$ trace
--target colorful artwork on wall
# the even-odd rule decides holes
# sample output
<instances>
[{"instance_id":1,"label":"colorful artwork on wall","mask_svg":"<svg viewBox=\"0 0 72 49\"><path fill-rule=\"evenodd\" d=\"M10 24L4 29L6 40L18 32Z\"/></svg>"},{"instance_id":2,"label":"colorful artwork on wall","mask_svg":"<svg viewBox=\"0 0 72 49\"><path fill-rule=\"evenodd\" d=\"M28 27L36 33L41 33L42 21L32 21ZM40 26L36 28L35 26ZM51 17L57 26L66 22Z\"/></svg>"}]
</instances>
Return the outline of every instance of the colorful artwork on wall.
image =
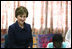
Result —
<instances>
[{"instance_id":1,"label":"colorful artwork on wall","mask_svg":"<svg viewBox=\"0 0 72 49\"><path fill-rule=\"evenodd\" d=\"M46 48L48 43L51 42L52 42L52 38L54 34L46 34L42 35L38 35L38 47L41 48Z\"/></svg>"}]
</instances>

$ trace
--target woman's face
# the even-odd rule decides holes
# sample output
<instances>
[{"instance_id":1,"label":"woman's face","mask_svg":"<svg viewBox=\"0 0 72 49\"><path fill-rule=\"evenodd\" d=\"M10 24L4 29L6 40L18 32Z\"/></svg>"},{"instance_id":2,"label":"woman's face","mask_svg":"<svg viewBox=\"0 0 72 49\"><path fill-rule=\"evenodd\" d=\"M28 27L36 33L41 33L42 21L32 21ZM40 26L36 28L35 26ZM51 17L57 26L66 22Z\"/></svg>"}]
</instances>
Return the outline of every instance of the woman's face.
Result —
<instances>
[{"instance_id":1,"label":"woman's face","mask_svg":"<svg viewBox=\"0 0 72 49\"><path fill-rule=\"evenodd\" d=\"M26 18L26 14L22 14L24 15L18 15L17 18L19 24L23 25L24 21L25 23Z\"/></svg>"}]
</instances>

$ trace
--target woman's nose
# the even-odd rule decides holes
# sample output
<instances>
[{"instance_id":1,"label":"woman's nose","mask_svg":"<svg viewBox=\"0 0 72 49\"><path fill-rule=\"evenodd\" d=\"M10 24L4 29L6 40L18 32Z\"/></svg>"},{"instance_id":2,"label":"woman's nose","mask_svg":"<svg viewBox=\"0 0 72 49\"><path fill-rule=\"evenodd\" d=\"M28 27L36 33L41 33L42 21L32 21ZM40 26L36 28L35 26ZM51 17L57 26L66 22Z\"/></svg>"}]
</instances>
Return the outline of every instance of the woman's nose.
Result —
<instances>
[{"instance_id":1,"label":"woman's nose","mask_svg":"<svg viewBox=\"0 0 72 49\"><path fill-rule=\"evenodd\" d=\"M23 17L20 19L23 21L26 19Z\"/></svg>"},{"instance_id":2,"label":"woman's nose","mask_svg":"<svg viewBox=\"0 0 72 49\"><path fill-rule=\"evenodd\" d=\"M24 20L24 17L21 17L22 20Z\"/></svg>"}]
</instances>

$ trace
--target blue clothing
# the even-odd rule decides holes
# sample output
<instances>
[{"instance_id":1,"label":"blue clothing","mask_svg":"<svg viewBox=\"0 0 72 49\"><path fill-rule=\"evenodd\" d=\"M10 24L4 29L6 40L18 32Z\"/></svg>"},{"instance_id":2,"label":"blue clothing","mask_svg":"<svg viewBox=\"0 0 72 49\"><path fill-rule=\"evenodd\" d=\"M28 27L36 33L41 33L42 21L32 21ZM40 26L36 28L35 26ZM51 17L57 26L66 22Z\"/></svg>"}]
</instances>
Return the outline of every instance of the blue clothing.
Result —
<instances>
[{"instance_id":1,"label":"blue clothing","mask_svg":"<svg viewBox=\"0 0 72 49\"><path fill-rule=\"evenodd\" d=\"M51 43L48 43L47 48L53 48L53 42L49 42ZM66 48L67 44L68 43L64 42L62 44L62 48Z\"/></svg>"},{"instance_id":2,"label":"blue clothing","mask_svg":"<svg viewBox=\"0 0 72 49\"><path fill-rule=\"evenodd\" d=\"M29 24L25 23L24 24L24 28L23 29L18 25L18 21L15 22L15 23L9 26L8 33L8 44L9 48L27 48L29 45L32 49L33 41L33 40L31 28Z\"/></svg>"}]
</instances>

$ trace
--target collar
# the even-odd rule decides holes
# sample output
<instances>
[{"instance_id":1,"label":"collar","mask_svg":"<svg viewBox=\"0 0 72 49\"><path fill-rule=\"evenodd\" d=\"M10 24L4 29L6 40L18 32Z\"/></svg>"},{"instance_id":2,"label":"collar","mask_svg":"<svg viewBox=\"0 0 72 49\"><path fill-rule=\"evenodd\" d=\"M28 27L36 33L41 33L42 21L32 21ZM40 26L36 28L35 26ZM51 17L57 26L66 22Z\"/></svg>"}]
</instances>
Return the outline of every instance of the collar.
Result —
<instances>
[{"instance_id":1,"label":"collar","mask_svg":"<svg viewBox=\"0 0 72 49\"><path fill-rule=\"evenodd\" d=\"M20 30L24 30L27 31L27 27L25 21L24 24L24 28L22 29L19 25L17 20L15 24L16 24L15 27L16 25L16 29Z\"/></svg>"}]
</instances>

